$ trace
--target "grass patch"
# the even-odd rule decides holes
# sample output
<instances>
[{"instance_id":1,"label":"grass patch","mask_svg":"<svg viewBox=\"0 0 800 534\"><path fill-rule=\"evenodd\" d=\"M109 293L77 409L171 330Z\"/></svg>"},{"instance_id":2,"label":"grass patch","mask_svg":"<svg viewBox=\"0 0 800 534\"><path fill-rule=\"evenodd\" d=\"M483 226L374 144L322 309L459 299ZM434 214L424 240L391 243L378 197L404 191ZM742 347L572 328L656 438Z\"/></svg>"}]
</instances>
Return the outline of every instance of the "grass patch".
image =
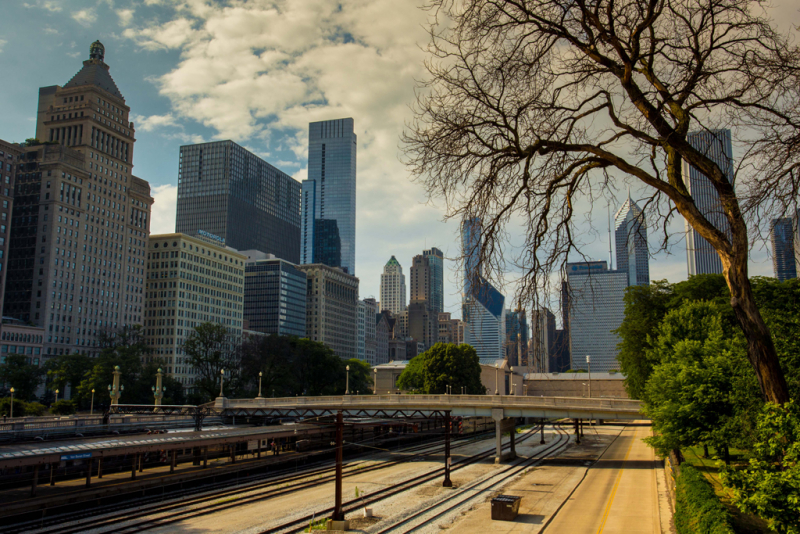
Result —
<instances>
[{"instance_id":1,"label":"grass patch","mask_svg":"<svg viewBox=\"0 0 800 534\"><path fill-rule=\"evenodd\" d=\"M716 457L703 458L703 447L691 447L682 450L685 460L684 466L689 464L705 476L719 500L728 512L733 530L738 534L774 534L765 521L756 515L743 513L731 503L731 494L722 485L719 478L719 469ZM731 465L741 464L746 465L748 458L747 452L736 449L730 449ZM714 453L710 451L710 457Z\"/></svg>"},{"instance_id":2,"label":"grass patch","mask_svg":"<svg viewBox=\"0 0 800 534\"><path fill-rule=\"evenodd\" d=\"M676 480L676 505L674 521L678 534L734 534L730 516L727 509L717 496L706 476L688 464L684 463Z\"/></svg>"},{"instance_id":3,"label":"grass patch","mask_svg":"<svg viewBox=\"0 0 800 534\"><path fill-rule=\"evenodd\" d=\"M303 532L321 531L327 529L327 519L322 519L314 521L312 520L307 528Z\"/></svg>"}]
</instances>

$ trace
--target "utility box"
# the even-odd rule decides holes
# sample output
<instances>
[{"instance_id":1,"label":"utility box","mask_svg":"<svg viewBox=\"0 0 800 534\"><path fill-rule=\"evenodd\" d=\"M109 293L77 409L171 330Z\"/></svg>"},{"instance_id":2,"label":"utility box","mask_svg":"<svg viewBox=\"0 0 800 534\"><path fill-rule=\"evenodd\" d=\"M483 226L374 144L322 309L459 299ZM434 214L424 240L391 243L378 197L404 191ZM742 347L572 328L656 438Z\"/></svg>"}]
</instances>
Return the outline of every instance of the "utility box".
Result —
<instances>
[{"instance_id":1,"label":"utility box","mask_svg":"<svg viewBox=\"0 0 800 534\"><path fill-rule=\"evenodd\" d=\"M491 504L491 520L514 521L518 514L521 501L521 497L517 496L504 495L500 495L492 499Z\"/></svg>"}]
</instances>

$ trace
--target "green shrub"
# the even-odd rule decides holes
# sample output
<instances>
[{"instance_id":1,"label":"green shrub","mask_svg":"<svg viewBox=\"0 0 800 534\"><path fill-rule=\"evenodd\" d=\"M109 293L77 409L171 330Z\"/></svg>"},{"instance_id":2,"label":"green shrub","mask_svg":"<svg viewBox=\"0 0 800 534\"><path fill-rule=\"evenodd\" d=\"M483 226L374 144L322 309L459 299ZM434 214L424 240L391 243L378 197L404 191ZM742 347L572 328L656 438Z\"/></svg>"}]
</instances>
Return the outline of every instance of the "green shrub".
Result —
<instances>
[{"instance_id":1,"label":"green shrub","mask_svg":"<svg viewBox=\"0 0 800 534\"><path fill-rule=\"evenodd\" d=\"M70 415L76 413L76 408L74 402L70 400L66 400L62 399L57 402L51 407L50 412L55 415Z\"/></svg>"},{"instance_id":2,"label":"green shrub","mask_svg":"<svg viewBox=\"0 0 800 534\"><path fill-rule=\"evenodd\" d=\"M26 402L24 408L24 415L30 417L37 416L41 416L46 412L46 407L42 404L38 402L32 401L34 402Z\"/></svg>"},{"instance_id":3,"label":"green shrub","mask_svg":"<svg viewBox=\"0 0 800 534\"><path fill-rule=\"evenodd\" d=\"M712 487L703 474L687 464L683 464L676 480L676 505L674 521L678 534L733 534L730 517L727 510L715 493Z\"/></svg>"}]
</instances>

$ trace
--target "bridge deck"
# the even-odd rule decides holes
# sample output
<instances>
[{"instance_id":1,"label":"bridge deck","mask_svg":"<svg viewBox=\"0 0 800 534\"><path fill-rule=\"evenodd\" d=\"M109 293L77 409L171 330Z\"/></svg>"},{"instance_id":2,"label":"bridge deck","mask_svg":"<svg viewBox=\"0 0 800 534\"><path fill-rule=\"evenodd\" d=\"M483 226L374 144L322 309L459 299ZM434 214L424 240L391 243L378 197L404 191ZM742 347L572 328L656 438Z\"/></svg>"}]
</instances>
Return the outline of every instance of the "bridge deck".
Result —
<instances>
[{"instance_id":1,"label":"bridge deck","mask_svg":"<svg viewBox=\"0 0 800 534\"><path fill-rule=\"evenodd\" d=\"M247 399L236 399L218 398L213 407L224 414L235 415L268 415L273 414L302 415L307 413L332 412L343 410L351 414L375 414L390 417L394 411L406 415L416 413L438 413L449 411L452 416L497 416L502 409L502 417L562 418L589 419L620 419L629 420L644 419L639 401L626 399L610 398L554 397L470 395L393 395L330 396Z\"/></svg>"}]
</instances>

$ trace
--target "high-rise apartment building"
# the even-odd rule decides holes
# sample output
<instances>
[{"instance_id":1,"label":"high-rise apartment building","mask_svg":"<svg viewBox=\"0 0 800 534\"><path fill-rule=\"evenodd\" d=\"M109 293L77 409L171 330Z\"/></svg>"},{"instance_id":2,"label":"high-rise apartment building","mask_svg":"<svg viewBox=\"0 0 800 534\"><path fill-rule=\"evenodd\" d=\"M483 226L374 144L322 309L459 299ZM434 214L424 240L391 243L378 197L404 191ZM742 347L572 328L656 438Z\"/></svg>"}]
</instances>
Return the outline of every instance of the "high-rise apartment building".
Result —
<instances>
[{"instance_id":1,"label":"high-rise apartment building","mask_svg":"<svg viewBox=\"0 0 800 534\"><path fill-rule=\"evenodd\" d=\"M180 147L176 232L197 236L202 231L224 238L227 245L238 250L259 250L295 264L300 262L300 198L301 186L299 182L232 141L226 140Z\"/></svg>"},{"instance_id":2,"label":"high-rise apartment building","mask_svg":"<svg viewBox=\"0 0 800 534\"><path fill-rule=\"evenodd\" d=\"M649 285L649 256L647 240L647 232L644 215L641 209L632 199L630 195L615 214L615 237L617 270L628 273L629 285Z\"/></svg>"},{"instance_id":3,"label":"high-rise apartment building","mask_svg":"<svg viewBox=\"0 0 800 534\"><path fill-rule=\"evenodd\" d=\"M505 354L510 366L528 366L528 352L529 330L525 310L521 309L513 310L507 309L505 312L505 329L506 333Z\"/></svg>"},{"instance_id":4,"label":"high-rise apartment building","mask_svg":"<svg viewBox=\"0 0 800 534\"><path fill-rule=\"evenodd\" d=\"M771 220L770 233L773 257L773 269L774 275L779 281L783 281L797 277L797 270L795 256L795 221L790 217Z\"/></svg>"},{"instance_id":5,"label":"high-rise apartment building","mask_svg":"<svg viewBox=\"0 0 800 534\"><path fill-rule=\"evenodd\" d=\"M462 344L464 341L464 323L459 319L452 319L450 312L443 312L438 314L438 327L439 329L438 342L448 344L452 343L458 345Z\"/></svg>"},{"instance_id":6,"label":"high-rise apartment building","mask_svg":"<svg viewBox=\"0 0 800 534\"><path fill-rule=\"evenodd\" d=\"M551 357L556 341L556 333L555 316L549 309L542 307L543 308L533 310L531 316L531 333L529 346L528 361L520 364L527 367L531 372L546 373L553 371L550 367Z\"/></svg>"},{"instance_id":7,"label":"high-rise apartment building","mask_svg":"<svg viewBox=\"0 0 800 534\"><path fill-rule=\"evenodd\" d=\"M6 275L8 271L7 264L9 258L12 214L15 187L19 156L22 152L22 146L0 140L0 271L0 310L2 310L5 295Z\"/></svg>"},{"instance_id":8,"label":"high-rise apartment building","mask_svg":"<svg viewBox=\"0 0 800 534\"><path fill-rule=\"evenodd\" d=\"M381 365L389 362L389 354L390 328L389 319L385 313L379 313L376 315L375 338L375 348L374 363L370 363L370 366Z\"/></svg>"},{"instance_id":9,"label":"high-rise apartment building","mask_svg":"<svg viewBox=\"0 0 800 534\"><path fill-rule=\"evenodd\" d=\"M358 301L359 279L346 273L342 270L321 264L305 264L297 267L307 275L306 336L313 341L319 341L331 348L335 354L344 359L358 358ZM365 321L369 318L365 310Z\"/></svg>"},{"instance_id":10,"label":"high-rise apartment building","mask_svg":"<svg viewBox=\"0 0 800 534\"><path fill-rule=\"evenodd\" d=\"M442 251L434 247L430 249L423 251L423 257L427 258L430 271L430 276L428 296L429 306L433 312L437 314L444 311L443 265L444 260Z\"/></svg>"},{"instance_id":11,"label":"high-rise apartment building","mask_svg":"<svg viewBox=\"0 0 800 534\"><path fill-rule=\"evenodd\" d=\"M357 306L357 347L356 356L359 360L366 361L366 355L365 351L366 343L366 306L363 300L359 300Z\"/></svg>"},{"instance_id":12,"label":"high-rise apartment building","mask_svg":"<svg viewBox=\"0 0 800 534\"><path fill-rule=\"evenodd\" d=\"M301 249L300 263L304 264L319 263L341 268L348 274L355 274L356 167L357 138L354 132L354 122L352 118L309 123L309 144L308 177L302 184Z\"/></svg>"},{"instance_id":13,"label":"high-rise apartment building","mask_svg":"<svg viewBox=\"0 0 800 534\"><path fill-rule=\"evenodd\" d=\"M195 327L206 322L220 324L226 327L230 336L229 351L242 337L246 255L226 247L220 238L190 236L178 233L151 235L148 244L144 338L153 356L161 361L165 371L186 386L191 386L199 377L198 370L192 367L183 350L183 346Z\"/></svg>"},{"instance_id":14,"label":"high-rise apartment building","mask_svg":"<svg viewBox=\"0 0 800 534\"><path fill-rule=\"evenodd\" d=\"M98 40L90 46L90 56L78 73L65 85L39 88L36 138L53 144L25 147L19 161L12 219L4 314L45 328L44 356L74 352L97 354L96 334L143 322L145 259L152 201L149 184L133 175L134 124L129 121L130 109L109 73L109 67L104 61L104 46Z\"/></svg>"},{"instance_id":15,"label":"high-rise apartment building","mask_svg":"<svg viewBox=\"0 0 800 534\"><path fill-rule=\"evenodd\" d=\"M380 302L381 310L387 310L396 315L400 313L406 309L406 281L400 264L393 255L384 267L380 282Z\"/></svg>"},{"instance_id":16,"label":"high-rise apartment building","mask_svg":"<svg viewBox=\"0 0 800 534\"><path fill-rule=\"evenodd\" d=\"M379 314L378 305L374 298L367 298L362 301L364 305L364 334L365 342L364 359L371 367L377 364L376 356L378 347L376 324L376 319Z\"/></svg>"},{"instance_id":17,"label":"high-rise apartment building","mask_svg":"<svg viewBox=\"0 0 800 534\"><path fill-rule=\"evenodd\" d=\"M270 334L297 336L303 338L306 334L306 274L288 261L273 257L262 258L252 257L246 260L245 266L243 319L247 322L249 330Z\"/></svg>"},{"instance_id":18,"label":"high-rise apartment building","mask_svg":"<svg viewBox=\"0 0 800 534\"><path fill-rule=\"evenodd\" d=\"M730 236L730 228L718 195L710 180L703 174L684 160L682 172L684 182L698 209L717 229ZM704 154L716 163L732 184L734 180L733 169L731 130L724 129L689 133L687 139L692 147ZM719 274L723 272L721 260L712 245L685 221L688 275L705 274Z\"/></svg>"},{"instance_id":19,"label":"high-rise apartment building","mask_svg":"<svg viewBox=\"0 0 800 534\"><path fill-rule=\"evenodd\" d=\"M415 340L424 344L426 349L436 343L438 338L438 316L439 312L435 310L433 301L434 297L434 279L437 261L441 264L441 256L423 254L414 256L410 270L410 303L408 307L408 322L409 336Z\"/></svg>"},{"instance_id":20,"label":"high-rise apartment building","mask_svg":"<svg viewBox=\"0 0 800 534\"><path fill-rule=\"evenodd\" d=\"M571 368L575 370L587 369L586 355L591 356L591 371L605 372L620 369L617 360L619 337L614 331L619 328L624 318L624 294L628 284L628 277L626 272L609 270L606 261L567 263L567 287L569 303L569 325Z\"/></svg>"}]
</instances>

